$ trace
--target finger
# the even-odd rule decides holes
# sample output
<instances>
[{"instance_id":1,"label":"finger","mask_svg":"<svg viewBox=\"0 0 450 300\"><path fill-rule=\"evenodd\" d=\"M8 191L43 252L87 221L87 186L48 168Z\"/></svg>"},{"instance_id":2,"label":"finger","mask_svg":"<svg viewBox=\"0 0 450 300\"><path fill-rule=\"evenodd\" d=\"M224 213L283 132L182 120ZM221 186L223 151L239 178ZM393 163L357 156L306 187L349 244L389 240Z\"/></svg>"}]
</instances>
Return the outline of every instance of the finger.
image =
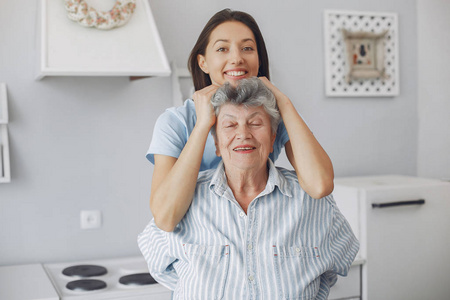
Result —
<instances>
[{"instance_id":1,"label":"finger","mask_svg":"<svg viewBox=\"0 0 450 300\"><path fill-rule=\"evenodd\" d=\"M265 76L259 76L261 77L257 77L261 80L266 81L267 80L268 81L267 77Z\"/></svg>"},{"instance_id":2,"label":"finger","mask_svg":"<svg viewBox=\"0 0 450 300\"><path fill-rule=\"evenodd\" d=\"M267 87L272 86L274 85L266 78L268 77L263 76L262 77L258 77Z\"/></svg>"},{"instance_id":3,"label":"finger","mask_svg":"<svg viewBox=\"0 0 450 300\"><path fill-rule=\"evenodd\" d=\"M216 92L219 87L215 86L210 86L212 87L207 90L205 90L205 94L203 94L205 98L205 100L210 100Z\"/></svg>"},{"instance_id":4,"label":"finger","mask_svg":"<svg viewBox=\"0 0 450 300\"><path fill-rule=\"evenodd\" d=\"M212 92L214 92L220 87L216 85L211 85L207 87L207 90L204 90L209 93Z\"/></svg>"},{"instance_id":5,"label":"finger","mask_svg":"<svg viewBox=\"0 0 450 300\"><path fill-rule=\"evenodd\" d=\"M260 79L264 84L267 88L269 88L273 93L277 89L273 83L265 77L260 77Z\"/></svg>"},{"instance_id":6,"label":"finger","mask_svg":"<svg viewBox=\"0 0 450 300\"><path fill-rule=\"evenodd\" d=\"M200 97L203 95L208 95L212 92L210 91L214 91L219 87L214 86L213 84L195 92L193 96Z\"/></svg>"}]
</instances>

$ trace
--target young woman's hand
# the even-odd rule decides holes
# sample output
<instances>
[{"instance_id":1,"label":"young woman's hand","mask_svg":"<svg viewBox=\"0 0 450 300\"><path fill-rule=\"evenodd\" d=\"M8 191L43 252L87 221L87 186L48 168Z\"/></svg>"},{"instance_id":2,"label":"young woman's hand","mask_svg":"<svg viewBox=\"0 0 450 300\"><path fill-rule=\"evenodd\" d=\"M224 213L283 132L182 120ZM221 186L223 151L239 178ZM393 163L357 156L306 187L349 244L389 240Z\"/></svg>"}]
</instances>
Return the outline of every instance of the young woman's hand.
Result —
<instances>
[{"instance_id":1,"label":"young woman's hand","mask_svg":"<svg viewBox=\"0 0 450 300\"><path fill-rule=\"evenodd\" d=\"M211 85L197 91L193 94L193 98L195 105L195 107L197 118L196 126L201 126L210 129L214 124L216 120L215 114L211 102L211 98L215 93L219 87L215 85Z\"/></svg>"},{"instance_id":2,"label":"young woman's hand","mask_svg":"<svg viewBox=\"0 0 450 300\"><path fill-rule=\"evenodd\" d=\"M284 94L274 85L265 77L263 76L258 78L264 83L267 88L269 88L274 95L276 99L278 106L280 106L280 105L283 100L285 101L289 101L289 100L285 94Z\"/></svg>"}]
</instances>

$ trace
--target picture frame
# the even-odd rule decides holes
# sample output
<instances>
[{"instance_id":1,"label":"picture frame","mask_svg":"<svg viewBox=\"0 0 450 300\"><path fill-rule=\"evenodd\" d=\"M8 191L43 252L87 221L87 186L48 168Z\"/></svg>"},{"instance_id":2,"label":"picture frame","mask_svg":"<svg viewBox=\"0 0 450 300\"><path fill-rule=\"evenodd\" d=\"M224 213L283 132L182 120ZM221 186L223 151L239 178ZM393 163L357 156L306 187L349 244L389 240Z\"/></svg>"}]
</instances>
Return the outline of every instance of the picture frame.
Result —
<instances>
[{"instance_id":1,"label":"picture frame","mask_svg":"<svg viewBox=\"0 0 450 300\"><path fill-rule=\"evenodd\" d=\"M390 78L386 73L384 54L384 45L383 41L388 33L388 29L380 33L367 32L363 31L354 32L344 29L342 29L343 38L345 42L346 49L348 70L346 78L348 84L353 80L377 78L386 79Z\"/></svg>"},{"instance_id":2,"label":"picture frame","mask_svg":"<svg viewBox=\"0 0 450 300\"><path fill-rule=\"evenodd\" d=\"M324 56L325 78L325 93L327 97L393 97L400 94L399 45L398 14L390 12L373 12L338 10L324 10ZM372 54L378 61L372 69L365 66L354 66L350 64L349 53L347 53L347 43L344 37L344 29L351 34L351 40L366 39L372 41L375 48ZM384 61L383 66L380 62Z\"/></svg>"}]
</instances>

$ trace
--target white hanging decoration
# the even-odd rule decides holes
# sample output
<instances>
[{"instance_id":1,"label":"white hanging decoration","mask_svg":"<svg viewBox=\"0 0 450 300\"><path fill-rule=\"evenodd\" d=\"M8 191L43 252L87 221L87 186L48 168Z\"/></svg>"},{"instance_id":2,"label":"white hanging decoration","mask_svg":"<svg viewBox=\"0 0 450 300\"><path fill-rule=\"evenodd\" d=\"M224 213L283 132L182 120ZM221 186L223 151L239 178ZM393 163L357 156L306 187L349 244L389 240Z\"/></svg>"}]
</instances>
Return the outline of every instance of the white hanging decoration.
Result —
<instances>
[{"instance_id":1,"label":"white hanging decoration","mask_svg":"<svg viewBox=\"0 0 450 300\"><path fill-rule=\"evenodd\" d=\"M85 0L65 0L65 7L68 13L68 18L86 27L93 27L104 30L107 30L122 26L128 22L134 12L136 5L136 0L120 0L116 1L112 9L106 12L99 12L94 8L88 5Z\"/></svg>"}]
</instances>

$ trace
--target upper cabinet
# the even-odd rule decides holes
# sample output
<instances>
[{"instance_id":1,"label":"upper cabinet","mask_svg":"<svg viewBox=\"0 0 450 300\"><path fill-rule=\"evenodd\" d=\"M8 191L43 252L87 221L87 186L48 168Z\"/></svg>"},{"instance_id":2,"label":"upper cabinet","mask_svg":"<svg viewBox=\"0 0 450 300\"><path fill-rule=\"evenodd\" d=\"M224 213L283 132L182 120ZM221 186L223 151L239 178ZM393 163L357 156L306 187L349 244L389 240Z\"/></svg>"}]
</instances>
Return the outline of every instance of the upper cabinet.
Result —
<instances>
[{"instance_id":1,"label":"upper cabinet","mask_svg":"<svg viewBox=\"0 0 450 300\"><path fill-rule=\"evenodd\" d=\"M6 83L0 83L0 183L5 182L10 182L10 169L9 148L8 127L7 129L8 119L7 94L6 87Z\"/></svg>"},{"instance_id":2,"label":"upper cabinet","mask_svg":"<svg viewBox=\"0 0 450 300\"><path fill-rule=\"evenodd\" d=\"M38 55L36 80L48 76L169 76L171 71L149 4L147 0L123 0L114 4L115 1L93 0L86 2L82 0L39 0L38 4L37 33L37 50ZM98 29L102 26L85 27L82 22L101 24L111 21L111 17L115 20L124 20L124 14L131 15L127 21L112 29ZM132 10L127 11L124 2L134 6ZM88 16L84 21L80 16L83 12ZM118 3L122 6L117 7ZM75 14L78 19L74 18Z\"/></svg>"}]
</instances>

